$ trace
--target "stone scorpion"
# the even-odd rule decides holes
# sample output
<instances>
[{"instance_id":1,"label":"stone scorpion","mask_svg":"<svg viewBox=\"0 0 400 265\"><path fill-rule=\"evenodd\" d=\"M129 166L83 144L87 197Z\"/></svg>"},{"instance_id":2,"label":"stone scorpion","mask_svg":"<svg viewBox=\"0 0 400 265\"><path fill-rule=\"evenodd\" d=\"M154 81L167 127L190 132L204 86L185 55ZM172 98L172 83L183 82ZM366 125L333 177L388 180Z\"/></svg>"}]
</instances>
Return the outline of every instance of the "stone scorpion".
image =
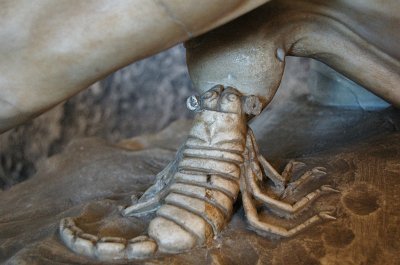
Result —
<instances>
[{"instance_id":1,"label":"stone scorpion","mask_svg":"<svg viewBox=\"0 0 400 265\"><path fill-rule=\"evenodd\" d=\"M308 171L295 181L290 182L292 174L305 166L299 162L289 162L282 175L278 174L258 151L253 133L246 123L249 117L259 114L261 110L261 104L256 96L244 96L236 89L217 85L199 97L193 96L188 99L188 108L197 112L194 123L186 141L177 153L177 159L170 163L157 177L156 183L145 192L138 202L124 209L123 214L127 216L139 216L156 210L156 217L149 223L148 236L141 236L128 240L116 237L99 238L83 231L76 225L73 218L64 218L60 224L61 238L67 246L77 253L102 259L134 259L151 257L157 251L161 253L179 253L208 243L219 234L232 216L233 206L240 192L247 219L252 229L261 235L270 234L282 237L290 237L320 221L336 219L327 212L320 212L295 227L288 229L259 220L257 212L258 202L269 207L276 214L285 218L292 218L299 214L321 195L338 191L325 184L292 204L282 201L311 178L318 178L327 174L321 166ZM261 184L267 178L275 184L267 193L262 190Z\"/></svg>"},{"instance_id":2,"label":"stone scorpion","mask_svg":"<svg viewBox=\"0 0 400 265\"><path fill-rule=\"evenodd\" d=\"M323 168L316 167L298 178L292 178L305 168L304 164L291 161L280 175L259 153L251 130L247 125L247 120L256 115L271 101L279 86L284 69L286 56L310 57L322 61L396 106L400 106L399 2L395 0L334 1L318 0L206 0L199 5L195 0L179 1L147 0L117 1L113 0L59 1L37 0L32 3L25 0L2 0L0 6L0 133L42 113L119 68L186 40L188 68L192 79L201 96L189 98L188 107L196 112L194 125L186 142L178 152L175 160L157 176L157 181L138 201L122 211L125 216L138 216L156 211L156 217L149 223L148 234L128 240L117 237L99 238L84 231L77 225L74 218L62 219L59 232L67 246L76 252L102 259L137 259L151 257L160 253L177 253L208 244L223 228L232 214L232 207L240 191L248 222L257 233L291 236L322 220L333 219L329 212L321 212L289 230L264 222L257 214L258 205L265 205L279 216L290 218L298 215L321 195L337 191L328 186L322 186L292 204L286 202L310 180L326 175ZM268 180L271 185L262 185Z\"/></svg>"}]
</instances>

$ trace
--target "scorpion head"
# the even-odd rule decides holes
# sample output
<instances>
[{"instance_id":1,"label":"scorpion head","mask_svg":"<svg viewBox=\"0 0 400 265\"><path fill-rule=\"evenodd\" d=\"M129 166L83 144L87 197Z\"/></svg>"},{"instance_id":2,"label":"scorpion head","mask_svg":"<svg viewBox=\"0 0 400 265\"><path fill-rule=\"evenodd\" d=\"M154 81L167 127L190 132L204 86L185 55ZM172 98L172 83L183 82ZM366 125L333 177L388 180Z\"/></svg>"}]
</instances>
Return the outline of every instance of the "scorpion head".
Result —
<instances>
[{"instance_id":1,"label":"scorpion head","mask_svg":"<svg viewBox=\"0 0 400 265\"><path fill-rule=\"evenodd\" d=\"M218 86L215 86L206 92L201 96L202 108L205 109L216 110L220 96L223 91L224 87L220 85L216 85Z\"/></svg>"},{"instance_id":2,"label":"scorpion head","mask_svg":"<svg viewBox=\"0 0 400 265\"><path fill-rule=\"evenodd\" d=\"M219 107L218 111L232 113L241 114L243 113L242 106L242 96L239 91L231 87L227 87L222 93L219 100Z\"/></svg>"},{"instance_id":3,"label":"scorpion head","mask_svg":"<svg viewBox=\"0 0 400 265\"><path fill-rule=\"evenodd\" d=\"M252 95L248 96L244 96L236 89L232 87L228 87L224 88L221 84L213 87L209 90L200 96L192 96L188 98L187 103L187 107L191 110L195 111L210 110L239 114L258 115L262 109L262 105L258 97Z\"/></svg>"}]
</instances>

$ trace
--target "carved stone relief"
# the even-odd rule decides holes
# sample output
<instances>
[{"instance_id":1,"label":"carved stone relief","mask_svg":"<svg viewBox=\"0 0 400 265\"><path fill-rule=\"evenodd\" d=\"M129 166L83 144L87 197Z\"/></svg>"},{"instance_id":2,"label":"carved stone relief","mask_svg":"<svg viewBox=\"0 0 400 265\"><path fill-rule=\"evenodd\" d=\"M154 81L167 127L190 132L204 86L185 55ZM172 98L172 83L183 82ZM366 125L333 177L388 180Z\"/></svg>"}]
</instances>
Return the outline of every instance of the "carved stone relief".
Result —
<instances>
[{"instance_id":1,"label":"carved stone relief","mask_svg":"<svg viewBox=\"0 0 400 265\"><path fill-rule=\"evenodd\" d=\"M157 258L160 254L180 253L202 246L210 246L227 225L234 211L234 204L240 193L245 216L250 228L262 236L290 237L322 221L335 219L333 207L308 207L324 195L340 193L329 185L323 185L327 172L326 168L317 166L309 170L303 162L290 161L280 175L260 153L248 120L259 113L272 99L280 84L285 64L285 57L289 55L313 57L330 65L395 105L399 105L400 97L398 86L400 78L397 39L398 27L391 26L399 21L398 14L391 9L399 5L389 0L386 5L371 1L280 1L272 1L233 22L188 42L188 64L192 78L201 95L190 97L187 104L196 114L193 126L186 141L179 150L174 161L158 174L154 184L138 199L135 195L130 206L111 211L110 215L100 221L106 228L129 222L130 218L143 217L151 220L145 233L124 234L120 231L100 234L92 219L83 216L62 218L59 228L61 239L75 253L102 260ZM8 77L2 79L7 87L2 113L1 128L5 130L53 106L113 70L173 44L193 37L244 13L265 1L240 1L226 9L212 9L216 2L207 2L210 11L217 11L207 16L207 6L201 6L199 14L191 5L168 5L161 0L141 6L143 12L131 11L138 16L125 16L128 22L142 21L136 31L124 30L124 20L115 20L115 25L119 25L108 42L93 49L92 42L100 39L95 30L81 35L82 27L71 31L74 45L53 45L58 39L56 34L47 42L34 42L22 47L33 47L34 51L22 49L17 54L28 60L7 61L7 67L1 67ZM363 181L348 186L341 199L342 209L352 216L369 216L383 209L381 192ZM357 232L347 228L331 227L321 236L325 245L338 248L351 245ZM32 79L41 75L47 64L37 64L15 82L13 69L18 68L21 61L30 67L38 61L51 62L55 58L64 59L65 64L56 65L45 79ZM111 12L118 18L129 8L119 1ZM61 12L58 17L67 17L72 24L80 20ZM290 226L280 225L280 221L271 222L270 215L283 222L290 220ZM53 32L39 22L35 27L46 32ZM186 24L176 17L177 13L192 23ZM138 38L136 34L144 32L148 38ZM28 97L38 91L44 97ZM94 3L90 2L79 11L83 12ZM383 41L384 37L392 37L389 45ZM342 231L345 236L337 237L334 231ZM93 27L103 23L92 18L98 23L89 25ZM149 16L153 11L159 20ZM36 89L31 91L25 88L31 85ZM332 255L325 258L328 262L332 262ZM302 244L299 252L306 252ZM69 3L64 2L64 8L70 7ZM390 169L397 165L384 165ZM138 48L130 43L135 40Z\"/></svg>"},{"instance_id":2,"label":"carved stone relief","mask_svg":"<svg viewBox=\"0 0 400 265\"><path fill-rule=\"evenodd\" d=\"M76 253L104 260L148 258L159 253L178 253L209 244L221 231L230 220L233 212L233 206L240 192L247 219L252 229L262 235L271 235L281 237L290 237L315 224L325 220L335 220L330 211L322 211L295 225L289 229L259 219L257 209L260 205L268 208L274 214L282 218L293 219L297 217L322 195L338 191L326 185L320 187L315 190L305 194L307 184L326 175L325 168L316 167L302 174L306 164L292 161L288 164L282 174L278 174L259 152L252 130L247 126L247 119L261 112L261 103L256 96L244 96L232 87L215 86L199 97L189 97L188 106L197 112L193 126L186 141L177 153L176 159L158 174L155 184L147 190L139 200L135 199L132 205L122 210L123 216L142 216L156 211L156 215L149 225L147 235L129 238L115 236L99 237L84 230L84 219L81 226L72 218L64 218L60 224L60 235L65 244ZM267 179L273 184L264 188Z\"/></svg>"},{"instance_id":3,"label":"carved stone relief","mask_svg":"<svg viewBox=\"0 0 400 265\"><path fill-rule=\"evenodd\" d=\"M268 264L277 265L344 264L396 264L400 261L398 240L400 233L398 227L400 202L398 196L400 170L398 160L400 152L399 137L400 122L398 110L392 109L376 112L357 110L346 110L315 105L304 99L309 97L301 93L294 97L284 97L287 87L282 87L272 107L250 123L258 142L259 150L280 173L292 158L308 165L302 171L323 166L328 174L309 182L295 195L295 199L314 191L323 185L331 185L342 192L324 195L294 219L286 219L262 204L257 204L258 220L290 229L323 211L333 211L334 221L322 222L288 239L278 238L269 234L259 235L250 229L244 210L241 196L236 200L230 220L216 237L204 247L198 247L186 252L174 255L157 253L148 260L117 260L114 264L212 264L241 265ZM178 123L157 135L147 135L126 141L118 147L97 139L74 140L61 154L52 157L42 164L36 176L0 193L0 262L8 265L23 264L42 265L65 264L111 264L109 260L103 262L71 251L61 240L58 229L61 219L73 217L75 225L84 231L100 238L112 236L129 239L148 234L148 225L156 216L155 212L138 217L120 215L122 210L137 203L131 202L131 194L135 202L155 181L155 176L175 158L175 153L190 131L192 121ZM263 192L269 193L274 186L268 178L259 182ZM301 170L298 175L294 174L292 179L298 179L302 174Z\"/></svg>"}]
</instances>

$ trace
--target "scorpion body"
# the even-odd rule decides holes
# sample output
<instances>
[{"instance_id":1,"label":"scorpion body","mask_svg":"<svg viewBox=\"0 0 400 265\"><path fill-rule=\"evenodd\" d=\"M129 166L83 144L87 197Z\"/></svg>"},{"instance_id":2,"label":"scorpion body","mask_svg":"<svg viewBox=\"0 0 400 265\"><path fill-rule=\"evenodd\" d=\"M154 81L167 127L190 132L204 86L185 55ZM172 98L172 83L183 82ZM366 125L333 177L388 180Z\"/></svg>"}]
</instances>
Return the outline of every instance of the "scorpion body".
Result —
<instances>
[{"instance_id":1,"label":"scorpion body","mask_svg":"<svg viewBox=\"0 0 400 265\"><path fill-rule=\"evenodd\" d=\"M118 237L105 237L99 238L95 235L86 233L77 226L73 218L66 218L61 221L60 230L61 237L67 246L78 253L101 259L135 259L149 257L157 253L178 253L189 250L195 247L209 244L219 233L229 221L233 212L233 205L241 191L243 199L243 204L249 222L255 231L261 234L268 233L286 237L294 235L311 225L324 219L333 219L329 214L322 212L290 230L260 221L257 216L256 204L252 200L257 199L286 217L295 216L322 194L334 190L325 186L309 194L292 205L269 196L259 189L259 183L264 177L261 168L263 168L265 175L284 191L286 184L284 178L280 175L259 155L251 129L247 125L248 114L256 114L261 108L261 103L253 96L244 97L236 89L217 86L202 95L200 99L194 98L189 107L197 112L193 126L185 143L178 152L177 159L158 175L156 183L133 205L122 210L124 216L139 216L156 210L156 216L149 223L147 236L141 236L130 239ZM304 174L307 178L325 173L317 168ZM290 164L287 171L291 171L296 164Z\"/></svg>"},{"instance_id":2,"label":"scorpion body","mask_svg":"<svg viewBox=\"0 0 400 265\"><path fill-rule=\"evenodd\" d=\"M126 241L112 238L98 239L96 243L97 250L85 251L86 247L82 247L82 233L89 241L97 238L86 235L75 226L71 218L61 223L60 229L62 237L69 247L75 250L79 249L81 253L91 256L113 255L115 257L139 258L153 253L157 248L159 252L175 253L187 250L206 244L216 236L230 219L233 211L233 206L238 196L240 189L239 184L241 168L246 141L247 127L246 118L242 109L241 98L236 90L227 90L221 95L221 87L202 95L202 111L197 113L191 130L181 152L181 158L177 163L176 170L170 182L163 188L164 192L161 199L162 205L157 207L156 217L150 222L148 229L148 237L141 237ZM117 253L100 253L98 249L99 242L120 247L113 248ZM143 210L139 205L125 210L125 215L132 215ZM128 246L122 247L125 242ZM87 245L92 245L86 241Z\"/></svg>"},{"instance_id":3,"label":"scorpion body","mask_svg":"<svg viewBox=\"0 0 400 265\"><path fill-rule=\"evenodd\" d=\"M174 182L169 188L168 194L165 198L165 203L158 209L156 218L149 225L149 236L156 240L160 249L169 252L181 251L185 249L190 249L197 245L202 245L219 233L232 215L233 205L239 193L239 187L240 167L243 162L243 153L245 146L246 126L244 118L240 114L234 113L217 112L210 110L204 110L196 116L195 124L186 143L182 154L183 158L178 165L178 170L174 177Z\"/></svg>"}]
</instances>

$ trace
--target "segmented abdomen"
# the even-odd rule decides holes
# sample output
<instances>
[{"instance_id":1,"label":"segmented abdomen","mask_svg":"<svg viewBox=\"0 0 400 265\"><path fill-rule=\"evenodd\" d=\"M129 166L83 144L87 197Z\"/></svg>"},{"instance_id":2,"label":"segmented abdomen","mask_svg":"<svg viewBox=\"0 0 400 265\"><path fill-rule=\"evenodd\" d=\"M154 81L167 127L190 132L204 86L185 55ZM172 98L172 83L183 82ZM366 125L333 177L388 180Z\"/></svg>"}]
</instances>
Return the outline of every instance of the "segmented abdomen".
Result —
<instances>
[{"instance_id":1,"label":"segmented abdomen","mask_svg":"<svg viewBox=\"0 0 400 265\"><path fill-rule=\"evenodd\" d=\"M242 155L245 143L246 125L241 116L233 113L225 113L206 110L196 116L195 125L191 131L183 152L183 157L178 165L178 170L174 177L174 182L169 189L169 193L166 197L163 205L158 209L156 218L151 221L149 228L149 236L156 240L161 250L167 252L179 252L205 243L219 233L227 222L231 218L233 205L239 193L240 166L243 162Z\"/></svg>"}]
</instances>

